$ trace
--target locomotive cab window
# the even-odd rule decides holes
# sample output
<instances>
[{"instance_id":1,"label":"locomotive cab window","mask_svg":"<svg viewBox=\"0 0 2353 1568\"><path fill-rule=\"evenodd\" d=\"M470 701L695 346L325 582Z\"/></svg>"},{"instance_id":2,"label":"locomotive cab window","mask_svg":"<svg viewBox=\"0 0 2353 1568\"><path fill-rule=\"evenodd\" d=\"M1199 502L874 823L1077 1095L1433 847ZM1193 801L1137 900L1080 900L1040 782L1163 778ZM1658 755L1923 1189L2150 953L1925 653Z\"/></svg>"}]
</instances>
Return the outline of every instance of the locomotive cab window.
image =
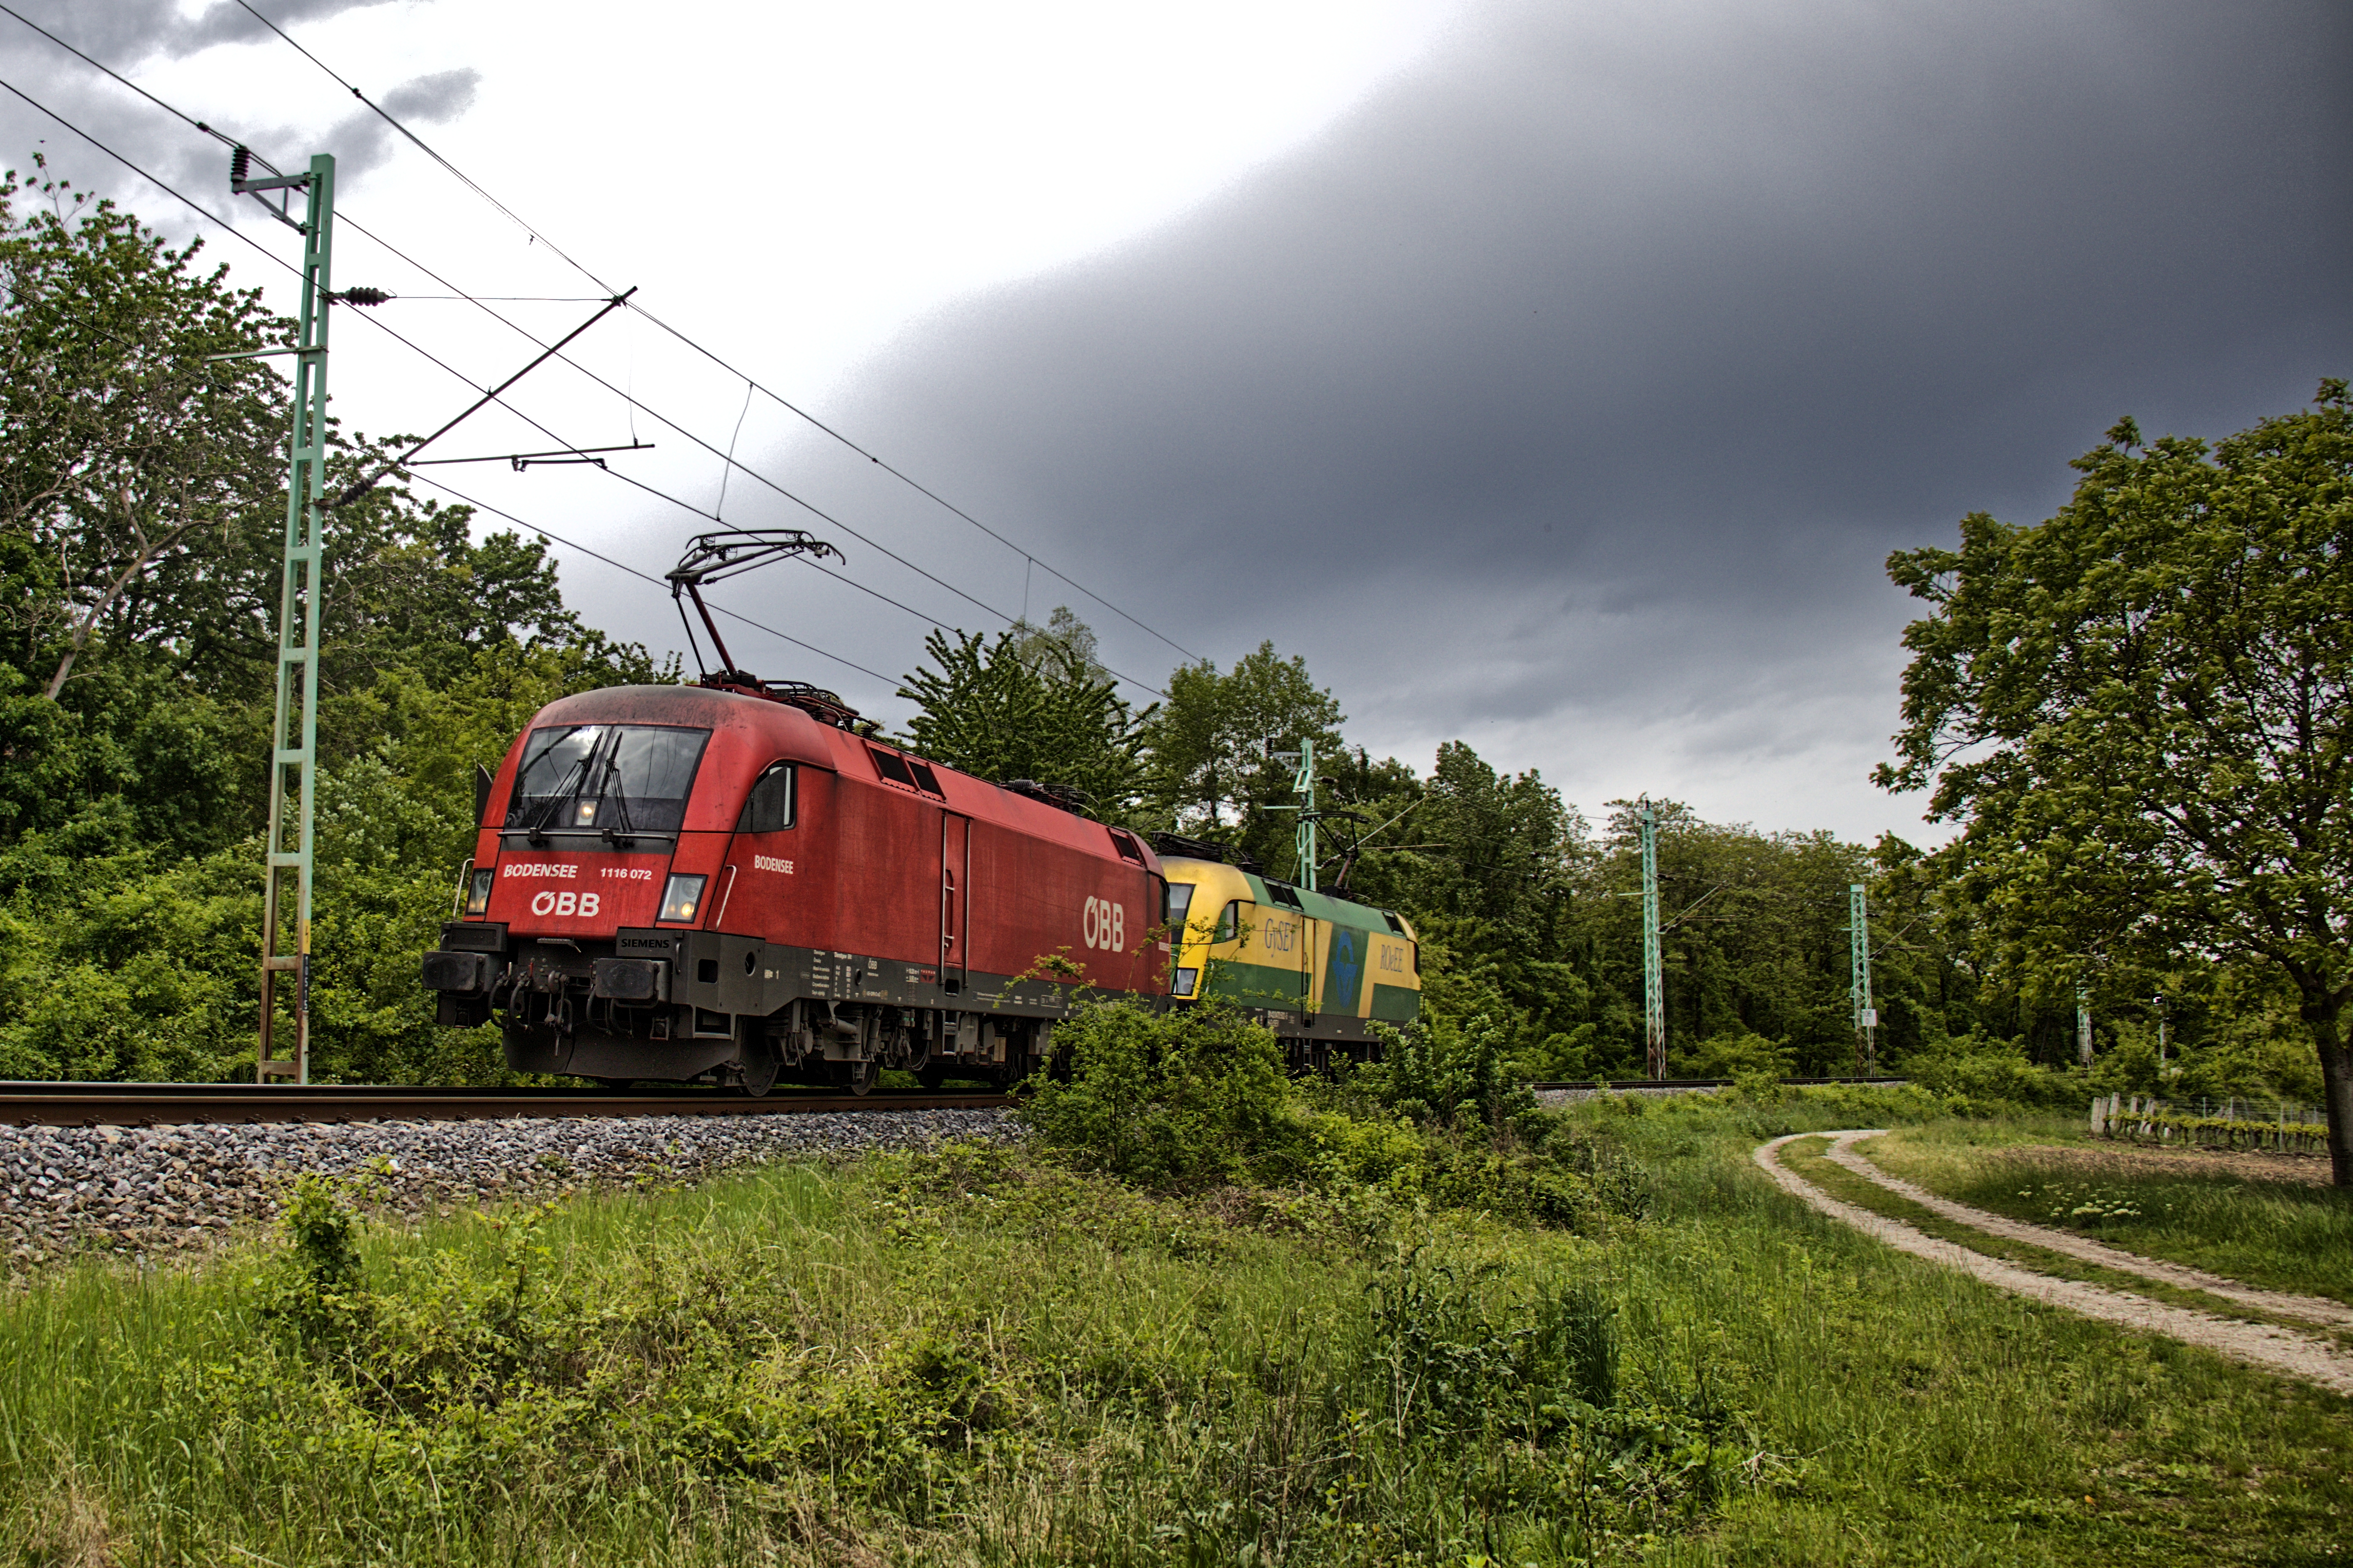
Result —
<instances>
[{"instance_id":1,"label":"locomotive cab window","mask_svg":"<svg viewBox=\"0 0 2353 1568\"><path fill-rule=\"evenodd\" d=\"M795 825L797 800L797 768L788 763L773 765L756 781L748 795L734 831L743 834L766 833L790 828Z\"/></svg>"},{"instance_id":2,"label":"locomotive cab window","mask_svg":"<svg viewBox=\"0 0 2353 1568\"><path fill-rule=\"evenodd\" d=\"M524 748L502 826L533 833L586 833L600 836L678 832L710 730L670 726L591 724L545 727L533 731Z\"/></svg>"},{"instance_id":3,"label":"locomotive cab window","mask_svg":"<svg viewBox=\"0 0 2353 1568\"><path fill-rule=\"evenodd\" d=\"M1229 900L1220 912L1212 940L1216 942L1225 942L1236 940L1240 934L1240 900Z\"/></svg>"},{"instance_id":4,"label":"locomotive cab window","mask_svg":"<svg viewBox=\"0 0 2353 1568\"><path fill-rule=\"evenodd\" d=\"M1190 939L1185 929L1186 920L1196 884L1172 882L1165 884L1163 921L1175 934L1173 939L1179 942Z\"/></svg>"}]
</instances>

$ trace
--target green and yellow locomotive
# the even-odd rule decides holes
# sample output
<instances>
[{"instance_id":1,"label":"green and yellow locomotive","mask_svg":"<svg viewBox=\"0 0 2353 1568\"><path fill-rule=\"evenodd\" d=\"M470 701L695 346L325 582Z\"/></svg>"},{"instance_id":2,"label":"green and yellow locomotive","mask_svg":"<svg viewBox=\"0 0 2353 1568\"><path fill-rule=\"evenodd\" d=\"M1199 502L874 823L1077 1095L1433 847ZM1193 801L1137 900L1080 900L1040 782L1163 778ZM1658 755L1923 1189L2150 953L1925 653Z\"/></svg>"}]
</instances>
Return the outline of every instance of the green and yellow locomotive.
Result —
<instances>
[{"instance_id":1,"label":"green and yellow locomotive","mask_svg":"<svg viewBox=\"0 0 2353 1568\"><path fill-rule=\"evenodd\" d=\"M1337 1057L1366 1059L1378 1049L1373 1023L1403 1028L1417 1018L1419 1002L1418 941L1410 924L1394 912L1283 883L1224 860L1208 846L1158 835L1174 957L1169 990L1172 1007L1216 1000L1256 1015L1282 1039L1294 1067L1321 1067Z\"/></svg>"}]
</instances>

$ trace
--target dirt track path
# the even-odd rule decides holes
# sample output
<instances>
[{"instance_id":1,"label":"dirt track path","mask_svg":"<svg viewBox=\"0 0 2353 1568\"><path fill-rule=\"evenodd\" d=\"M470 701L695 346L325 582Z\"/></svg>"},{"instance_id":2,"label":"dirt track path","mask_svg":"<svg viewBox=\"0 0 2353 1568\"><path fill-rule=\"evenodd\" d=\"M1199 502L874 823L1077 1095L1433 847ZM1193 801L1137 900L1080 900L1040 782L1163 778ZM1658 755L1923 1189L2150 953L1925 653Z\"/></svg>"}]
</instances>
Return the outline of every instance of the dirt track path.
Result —
<instances>
[{"instance_id":1,"label":"dirt track path","mask_svg":"<svg viewBox=\"0 0 2353 1568\"><path fill-rule=\"evenodd\" d=\"M1871 1133L1839 1134L1826 1156L1833 1163L1943 1216L1995 1236L2027 1243L2100 1266L2187 1289L2193 1289L2270 1313L2330 1327L2353 1327L2353 1308L2327 1299L2254 1288L2192 1267L2147 1258L2068 1232L2010 1218L1955 1202L1881 1170L1853 1147Z\"/></svg>"},{"instance_id":2,"label":"dirt track path","mask_svg":"<svg viewBox=\"0 0 2353 1568\"><path fill-rule=\"evenodd\" d=\"M1962 1270L1986 1283L2092 1318L2169 1337L2353 1396L2353 1360L2326 1341L2286 1328L2242 1321L2158 1302L2102 1286L2044 1276L1929 1236L1915 1227L1837 1199L1781 1164L1776 1155L1781 1146L1804 1137L1830 1136L1833 1159L1860 1139L1879 1135L1886 1130L1857 1130L1829 1133L1799 1133L1778 1138L1757 1147L1752 1157L1772 1180L1817 1211L1838 1219L1897 1249Z\"/></svg>"}]
</instances>

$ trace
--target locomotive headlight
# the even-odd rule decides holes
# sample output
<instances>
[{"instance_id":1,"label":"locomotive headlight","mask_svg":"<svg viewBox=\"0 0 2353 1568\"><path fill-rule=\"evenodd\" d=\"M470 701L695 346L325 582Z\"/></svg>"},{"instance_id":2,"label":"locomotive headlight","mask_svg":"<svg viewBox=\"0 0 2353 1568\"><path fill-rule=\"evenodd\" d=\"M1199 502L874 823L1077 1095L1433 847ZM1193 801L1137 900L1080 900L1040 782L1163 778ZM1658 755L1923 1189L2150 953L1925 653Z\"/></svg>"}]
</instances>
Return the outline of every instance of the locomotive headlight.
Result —
<instances>
[{"instance_id":1,"label":"locomotive headlight","mask_svg":"<svg viewBox=\"0 0 2353 1568\"><path fill-rule=\"evenodd\" d=\"M708 879L702 875L673 874L667 879L657 921L663 922L690 923L695 919Z\"/></svg>"},{"instance_id":2,"label":"locomotive headlight","mask_svg":"<svg viewBox=\"0 0 2353 1568\"><path fill-rule=\"evenodd\" d=\"M470 918L486 914L495 880L495 868L483 868L473 871L464 907L464 914Z\"/></svg>"}]
</instances>

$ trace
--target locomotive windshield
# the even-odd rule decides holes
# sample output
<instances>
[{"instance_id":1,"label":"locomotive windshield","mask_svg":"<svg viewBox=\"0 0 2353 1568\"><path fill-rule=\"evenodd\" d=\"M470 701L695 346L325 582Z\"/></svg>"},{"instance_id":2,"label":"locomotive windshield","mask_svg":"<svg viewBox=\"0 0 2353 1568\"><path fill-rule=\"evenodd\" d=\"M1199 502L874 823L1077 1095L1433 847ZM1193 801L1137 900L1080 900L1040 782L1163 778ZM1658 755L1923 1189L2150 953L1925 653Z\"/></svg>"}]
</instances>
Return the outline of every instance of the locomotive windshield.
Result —
<instances>
[{"instance_id":1,"label":"locomotive windshield","mask_svg":"<svg viewBox=\"0 0 2353 1568\"><path fill-rule=\"evenodd\" d=\"M643 725L583 725L539 728L527 741L503 826L533 832L591 832L602 837L622 837L636 833L675 833L680 827L709 730Z\"/></svg>"}]
</instances>

